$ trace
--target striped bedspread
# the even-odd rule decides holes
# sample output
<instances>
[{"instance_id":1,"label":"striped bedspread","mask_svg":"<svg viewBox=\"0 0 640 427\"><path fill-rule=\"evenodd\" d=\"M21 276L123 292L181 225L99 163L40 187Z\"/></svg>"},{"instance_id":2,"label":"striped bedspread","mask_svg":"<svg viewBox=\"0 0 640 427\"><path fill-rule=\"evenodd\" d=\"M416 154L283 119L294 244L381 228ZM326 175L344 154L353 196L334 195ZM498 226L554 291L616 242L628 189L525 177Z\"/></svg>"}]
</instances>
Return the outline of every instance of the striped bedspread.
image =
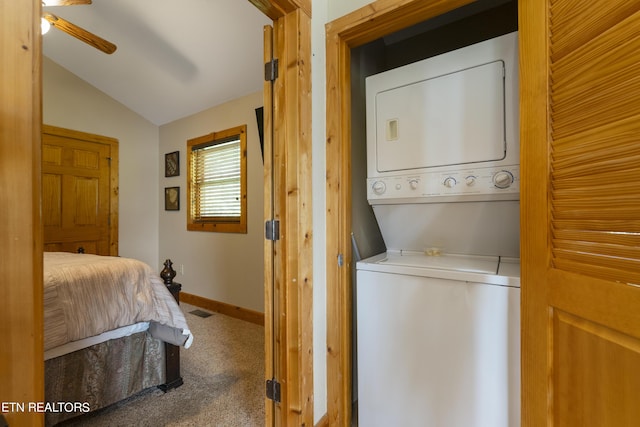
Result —
<instances>
[{"instance_id":1,"label":"striped bedspread","mask_svg":"<svg viewBox=\"0 0 640 427\"><path fill-rule=\"evenodd\" d=\"M45 351L67 343L100 334L113 329L141 322L149 322L151 334L164 341L177 345L188 347L193 339L183 313L159 276L146 264L140 261L127 258L57 252L44 252L44 343Z\"/></svg>"}]
</instances>

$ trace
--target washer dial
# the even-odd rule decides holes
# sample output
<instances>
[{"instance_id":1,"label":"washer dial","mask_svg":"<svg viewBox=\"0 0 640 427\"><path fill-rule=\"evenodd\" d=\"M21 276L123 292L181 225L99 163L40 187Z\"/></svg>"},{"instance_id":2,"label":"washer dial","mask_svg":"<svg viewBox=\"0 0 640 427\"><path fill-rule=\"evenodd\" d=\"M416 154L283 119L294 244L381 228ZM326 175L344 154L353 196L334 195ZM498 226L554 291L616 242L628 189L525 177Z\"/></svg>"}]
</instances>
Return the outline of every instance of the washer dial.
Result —
<instances>
[{"instance_id":1,"label":"washer dial","mask_svg":"<svg viewBox=\"0 0 640 427\"><path fill-rule=\"evenodd\" d=\"M503 171L496 172L493 177L493 182L496 188L504 189L509 188L514 181L514 175L508 171L502 170Z\"/></svg>"},{"instance_id":2,"label":"washer dial","mask_svg":"<svg viewBox=\"0 0 640 427\"><path fill-rule=\"evenodd\" d=\"M457 183L456 179L450 176L451 177L448 177L444 180L443 185L448 188L453 188Z\"/></svg>"}]
</instances>

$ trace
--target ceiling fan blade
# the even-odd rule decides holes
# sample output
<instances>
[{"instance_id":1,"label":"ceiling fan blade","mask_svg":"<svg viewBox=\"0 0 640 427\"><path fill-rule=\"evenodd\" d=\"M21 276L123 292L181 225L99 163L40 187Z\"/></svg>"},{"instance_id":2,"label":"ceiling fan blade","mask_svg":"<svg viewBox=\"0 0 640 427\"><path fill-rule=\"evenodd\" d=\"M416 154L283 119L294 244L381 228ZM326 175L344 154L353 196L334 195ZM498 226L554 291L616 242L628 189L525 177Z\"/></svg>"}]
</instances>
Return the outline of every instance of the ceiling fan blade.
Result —
<instances>
[{"instance_id":1,"label":"ceiling fan blade","mask_svg":"<svg viewBox=\"0 0 640 427\"><path fill-rule=\"evenodd\" d=\"M81 5L92 4L92 0L43 0L44 6L62 6L77 5Z\"/></svg>"},{"instance_id":2,"label":"ceiling fan blade","mask_svg":"<svg viewBox=\"0 0 640 427\"><path fill-rule=\"evenodd\" d=\"M44 13L43 16L51 25L72 36L108 54L112 54L117 49L116 45L62 18L50 13Z\"/></svg>"}]
</instances>

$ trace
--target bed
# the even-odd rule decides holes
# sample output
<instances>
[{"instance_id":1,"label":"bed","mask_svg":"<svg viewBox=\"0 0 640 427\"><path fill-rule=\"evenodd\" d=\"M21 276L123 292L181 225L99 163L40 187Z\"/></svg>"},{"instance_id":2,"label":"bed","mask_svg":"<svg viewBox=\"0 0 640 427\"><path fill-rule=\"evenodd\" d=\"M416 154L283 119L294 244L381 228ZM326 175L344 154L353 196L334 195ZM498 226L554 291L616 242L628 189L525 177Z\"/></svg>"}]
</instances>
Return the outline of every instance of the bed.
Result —
<instances>
[{"instance_id":1,"label":"bed","mask_svg":"<svg viewBox=\"0 0 640 427\"><path fill-rule=\"evenodd\" d=\"M44 252L44 336L45 358L45 401L55 409L45 412L45 425L50 426L83 413L105 407L150 387L159 387L166 391L182 384L179 369L179 347L190 347L193 337L178 304L180 285L172 282L175 274L168 259L161 277L143 262L128 258L58 252Z\"/></svg>"}]
</instances>

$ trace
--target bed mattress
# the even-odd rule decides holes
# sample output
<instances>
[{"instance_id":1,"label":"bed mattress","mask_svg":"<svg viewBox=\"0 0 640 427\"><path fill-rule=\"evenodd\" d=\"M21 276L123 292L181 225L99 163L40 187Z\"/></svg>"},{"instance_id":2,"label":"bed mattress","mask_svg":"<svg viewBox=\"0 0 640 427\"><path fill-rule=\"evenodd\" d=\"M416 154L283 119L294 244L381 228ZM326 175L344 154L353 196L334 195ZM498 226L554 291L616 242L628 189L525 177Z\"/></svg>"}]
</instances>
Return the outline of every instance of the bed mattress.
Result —
<instances>
[{"instance_id":1,"label":"bed mattress","mask_svg":"<svg viewBox=\"0 0 640 427\"><path fill-rule=\"evenodd\" d=\"M44 252L44 335L45 352L51 353L53 349L72 343L82 348L110 338L104 333L137 325L134 329L146 324L151 335L166 342L188 348L193 338L181 309L159 276L146 264L138 260L127 258L58 252ZM92 337L86 344L80 342Z\"/></svg>"}]
</instances>

